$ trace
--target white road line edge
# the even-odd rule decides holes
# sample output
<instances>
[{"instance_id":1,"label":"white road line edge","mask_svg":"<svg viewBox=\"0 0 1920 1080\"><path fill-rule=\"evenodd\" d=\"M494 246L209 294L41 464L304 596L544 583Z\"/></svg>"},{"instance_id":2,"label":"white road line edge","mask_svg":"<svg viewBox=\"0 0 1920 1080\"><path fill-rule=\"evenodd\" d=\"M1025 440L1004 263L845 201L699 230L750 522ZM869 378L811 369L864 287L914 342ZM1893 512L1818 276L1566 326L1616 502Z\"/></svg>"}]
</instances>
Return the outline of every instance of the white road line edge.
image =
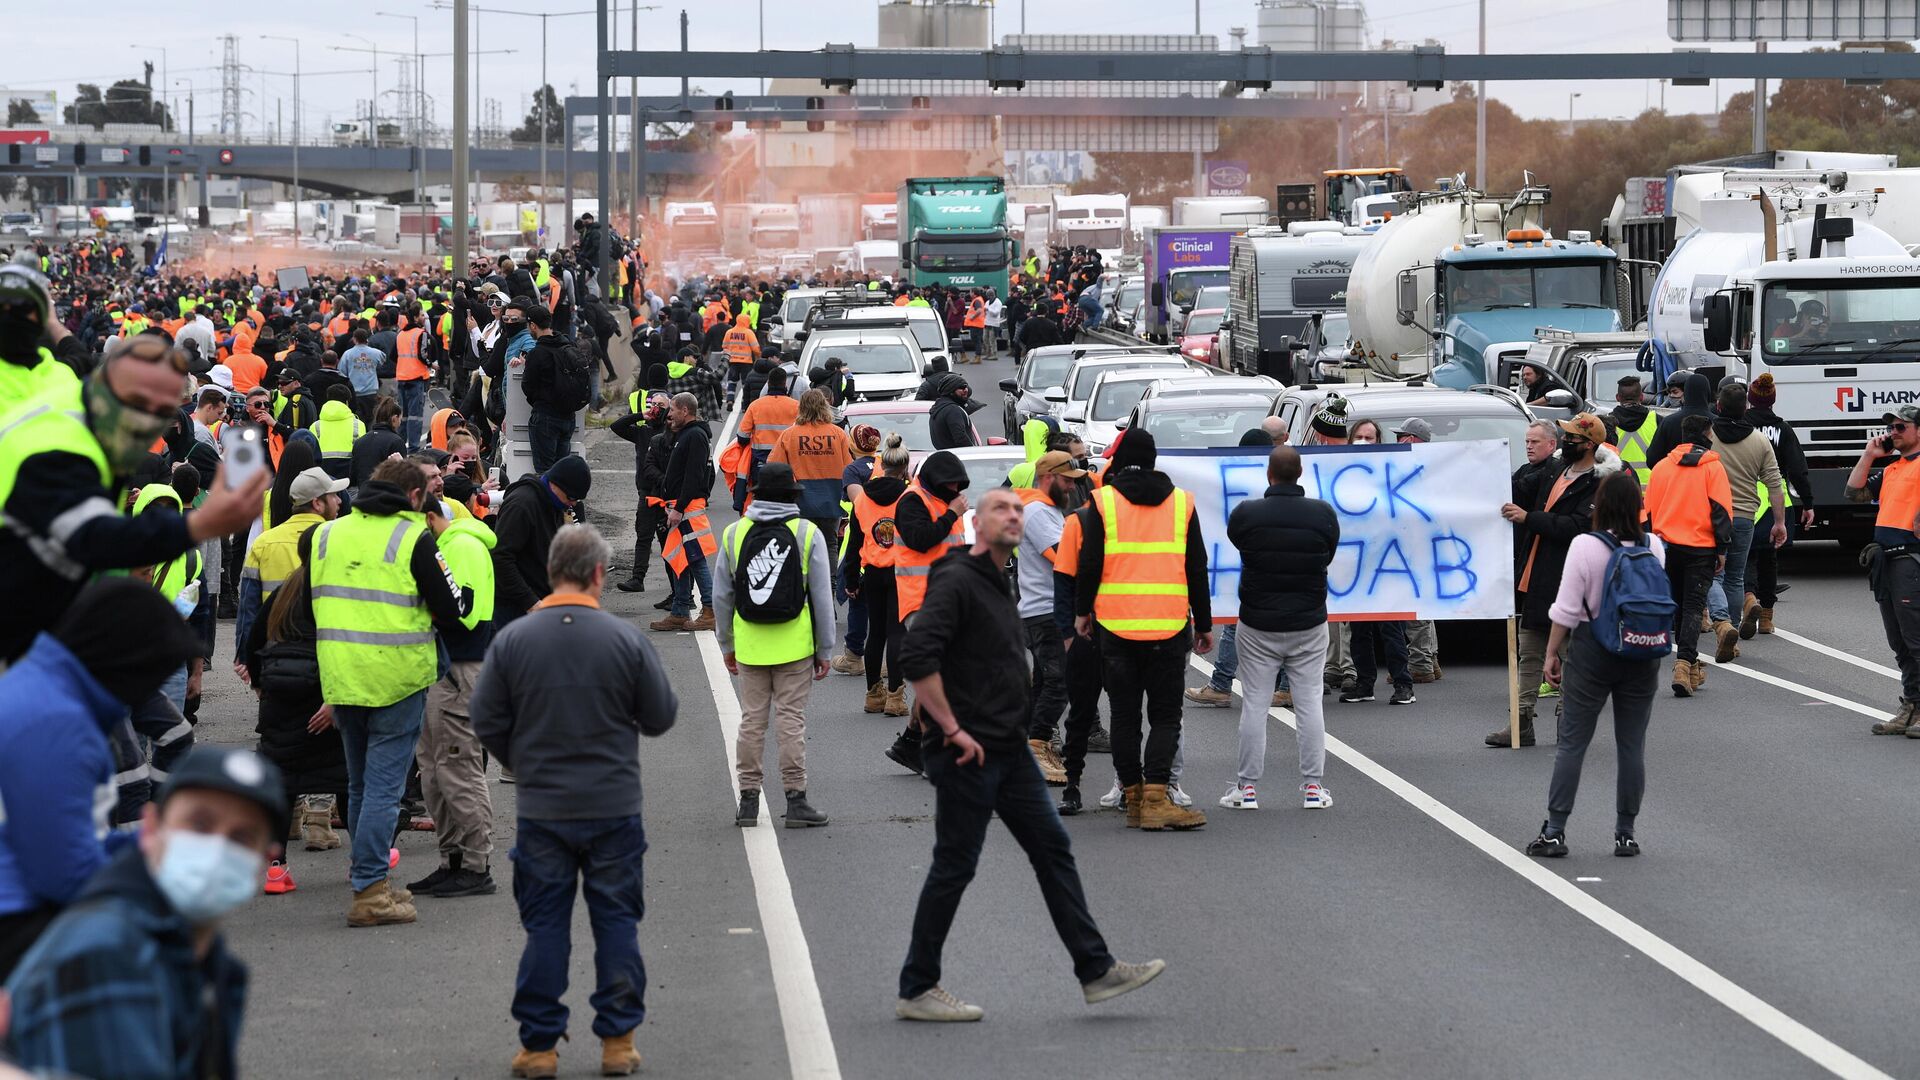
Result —
<instances>
[{"instance_id":1,"label":"white road line edge","mask_svg":"<svg viewBox=\"0 0 1920 1080\"><path fill-rule=\"evenodd\" d=\"M1733 663L1721 664L1703 655L1704 660L1718 670L1735 673L1756 681L1806 694L1817 699L1877 720L1889 719L1893 714L1840 696L1816 689L1794 681Z\"/></svg>"},{"instance_id":2,"label":"white road line edge","mask_svg":"<svg viewBox=\"0 0 1920 1080\"><path fill-rule=\"evenodd\" d=\"M1326 739L1327 750L1505 867L1827 1071L1839 1077L1890 1080L1889 1075L1836 1044L1546 868L1358 750L1329 734ZM1272 708L1268 714L1293 728L1296 722L1291 710ZM1211 677L1213 665L1197 656L1190 659L1194 668ZM1237 679L1234 685L1236 695L1241 690Z\"/></svg>"},{"instance_id":3,"label":"white road line edge","mask_svg":"<svg viewBox=\"0 0 1920 1080\"><path fill-rule=\"evenodd\" d=\"M841 1072L804 930L801 924L765 797L762 797L758 827L738 829L743 838L768 951L792 1077L796 1080L840 1080ZM695 636L715 702L725 750L726 791L735 796L733 768L741 715L715 636L707 632Z\"/></svg>"},{"instance_id":4,"label":"white road line edge","mask_svg":"<svg viewBox=\"0 0 1920 1080\"><path fill-rule=\"evenodd\" d=\"M1772 635L1860 668L1898 680L1902 677L1898 669L1875 663L1801 635L1776 627Z\"/></svg>"}]
</instances>

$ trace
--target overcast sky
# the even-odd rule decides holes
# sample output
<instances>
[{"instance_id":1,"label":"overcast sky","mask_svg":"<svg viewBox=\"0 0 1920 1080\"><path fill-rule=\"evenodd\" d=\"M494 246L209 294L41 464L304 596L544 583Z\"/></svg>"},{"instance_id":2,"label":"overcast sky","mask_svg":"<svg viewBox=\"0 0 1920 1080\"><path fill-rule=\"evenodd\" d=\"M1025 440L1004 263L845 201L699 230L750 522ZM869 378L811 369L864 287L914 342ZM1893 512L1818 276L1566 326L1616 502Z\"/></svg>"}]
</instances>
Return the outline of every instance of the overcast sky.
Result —
<instances>
[{"instance_id":1,"label":"overcast sky","mask_svg":"<svg viewBox=\"0 0 1920 1080\"><path fill-rule=\"evenodd\" d=\"M367 48L369 38L383 50L413 50L414 25L406 19L379 17L381 11L417 15L430 95L441 124L451 116L451 60L452 30L452 14L420 0L329 0L324 4L250 5L224 0L168 0L161 19L150 2L90 0L82 19L60 4L6 4L8 38L27 47L11 50L0 86L58 91L62 103L72 100L75 84L138 76L142 59L160 63L162 46L184 122L188 80L197 100L196 129L213 131L219 111L220 33L236 34L240 61L258 71L243 80L251 131L280 109L291 127L294 81L295 45L260 35L298 36L306 123L314 126L362 112L374 84L371 55L336 48ZM1665 33L1666 0L1488 0L1488 52L1660 52L1676 47ZM488 13L478 17L478 50L515 49L514 54L480 56L480 97L496 100L509 127L519 124L540 81L540 19ZM1025 19L1031 33L1190 33L1194 28L1189 0L1035 0ZM773 0L764 4L768 48L817 49L828 40L872 46L877 36L876 0ZM1492 84L1489 95L1532 117L1585 117L1631 117L1659 100L1659 87L1643 82ZM1455 53L1475 50L1478 0L1367 0L1370 39L1437 40ZM499 0L494 6L549 12L549 79L561 95L591 92L594 38L591 14L592 0ZM692 7L691 46L697 50L754 49L760 0L705 0ZM1254 0L1201 0L1201 30L1226 41L1230 26L1246 26L1253 42ZM647 48L676 48L678 3L662 3L660 11L640 11L640 41ZM1669 88L1665 99L1670 112L1714 109L1716 88ZM393 57L382 55L378 74L383 116L400 112L390 93L398 83ZM996 35L1019 31L1022 0L1002 0L996 12ZM757 86L706 81L705 90L751 93ZM619 46L629 46L630 4L621 4ZM677 82L643 80L641 93L673 93ZM1750 84L1722 83L1721 97L1749 88Z\"/></svg>"}]
</instances>

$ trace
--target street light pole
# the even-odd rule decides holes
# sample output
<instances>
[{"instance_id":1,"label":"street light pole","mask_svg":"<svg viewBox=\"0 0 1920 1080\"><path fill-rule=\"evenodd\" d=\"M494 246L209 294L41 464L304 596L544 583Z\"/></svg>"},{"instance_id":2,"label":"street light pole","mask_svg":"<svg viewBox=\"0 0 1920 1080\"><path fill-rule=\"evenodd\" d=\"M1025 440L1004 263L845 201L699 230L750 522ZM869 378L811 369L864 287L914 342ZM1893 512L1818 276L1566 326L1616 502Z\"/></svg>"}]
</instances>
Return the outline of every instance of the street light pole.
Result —
<instances>
[{"instance_id":1,"label":"street light pole","mask_svg":"<svg viewBox=\"0 0 1920 1080\"><path fill-rule=\"evenodd\" d=\"M1483 79L1476 84L1475 170L1474 188L1485 192L1487 183L1486 108L1486 84ZM1486 51L1486 0L1479 0L1478 15L1478 53L1484 57Z\"/></svg>"},{"instance_id":2,"label":"street light pole","mask_svg":"<svg viewBox=\"0 0 1920 1080\"><path fill-rule=\"evenodd\" d=\"M300 208L302 197L299 168L299 151L302 130L301 117L301 97L300 74L301 69L300 50L300 38L276 35L260 35L263 39L287 41L294 45L295 57L294 86L295 113L293 144L293 183L295 195L293 213L293 246L297 251L300 246Z\"/></svg>"},{"instance_id":3,"label":"street light pole","mask_svg":"<svg viewBox=\"0 0 1920 1080\"><path fill-rule=\"evenodd\" d=\"M411 106L414 150L414 201L417 208L422 201L423 184L421 172L424 149L423 119L424 109L424 69L419 47L419 17L414 15L383 12L375 12L378 17L400 18L409 20L413 23L414 63L413 75L414 89L414 100Z\"/></svg>"},{"instance_id":4,"label":"street light pole","mask_svg":"<svg viewBox=\"0 0 1920 1080\"><path fill-rule=\"evenodd\" d=\"M1569 95L1569 121L1568 125L1569 133L1572 132L1575 119L1574 114L1574 104L1575 100L1583 96L1581 92L1571 92Z\"/></svg>"},{"instance_id":5,"label":"street light pole","mask_svg":"<svg viewBox=\"0 0 1920 1080\"><path fill-rule=\"evenodd\" d=\"M366 43L368 50L373 54L372 73L372 95L369 100L369 145L375 148L379 147L379 138L377 112L378 86L378 69L380 50L378 43L357 34L342 32L342 35Z\"/></svg>"},{"instance_id":6,"label":"street light pole","mask_svg":"<svg viewBox=\"0 0 1920 1080\"><path fill-rule=\"evenodd\" d=\"M453 96L451 180L453 207L453 273L456 277L468 273L468 192L466 184L469 139L468 122L468 37L469 17L467 0L453 0L454 31L453 54Z\"/></svg>"}]
</instances>

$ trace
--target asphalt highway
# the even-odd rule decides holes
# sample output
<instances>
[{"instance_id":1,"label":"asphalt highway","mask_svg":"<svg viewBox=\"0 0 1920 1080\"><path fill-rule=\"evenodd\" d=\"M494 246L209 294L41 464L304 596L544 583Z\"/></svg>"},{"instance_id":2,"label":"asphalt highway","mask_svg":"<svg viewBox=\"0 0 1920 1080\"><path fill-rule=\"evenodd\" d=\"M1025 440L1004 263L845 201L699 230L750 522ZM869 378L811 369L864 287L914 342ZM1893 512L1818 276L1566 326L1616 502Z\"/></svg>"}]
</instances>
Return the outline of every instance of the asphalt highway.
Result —
<instances>
[{"instance_id":1,"label":"asphalt highway","mask_svg":"<svg viewBox=\"0 0 1920 1080\"><path fill-rule=\"evenodd\" d=\"M1638 860L1611 857L1613 741L1604 724L1590 752L1567 859L1541 863L1519 853L1540 825L1554 750L1548 726L1535 749L1490 750L1480 738L1505 719L1505 671L1495 657L1443 655L1444 676L1409 707L1329 702L1331 810L1304 811L1294 793L1290 716L1275 712L1262 811L1224 811L1214 801L1234 778L1236 709L1187 708L1185 786L1211 820L1194 834L1129 832L1111 810L1067 821L1094 913L1118 957L1167 959L1169 972L1149 988L1098 1007L1084 1006L1018 845L996 827L947 948L945 986L988 1010L982 1025L913 1025L893 1018L896 977L932 843L932 788L881 757L901 721L861 712L862 679L833 675L815 686L808 710L809 798L833 823L814 830L779 830L777 793L760 829L736 829L726 729L737 713L709 634L653 635L681 701L675 729L641 746L650 848L642 942L650 979L644 1075L704 1077L1228 1077L1345 1074L1374 1077L1766 1077L1920 1075L1920 1046L1907 1027L1920 973L1907 919L1915 892L1905 791L1920 761L1920 741L1870 737L1867 725L1893 708L1899 686L1864 579L1844 552L1811 543L1787 555L1779 634L1755 640L1695 698L1656 703ZM250 1075L504 1077L516 1038L507 1010L522 940L510 893L514 787L494 783L496 896L419 902L417 925L349 931L345 851L292 854L297 892L258 900L231 921L232 944L254 969L243 1056ZM632 447L594 430L592 520L614 539L621 578L632 552ZM572 1041L561 1045L562 1076L594 1075L590 939L583 905L576 913ZM201 739L250 742L252 699L221 665L209 677ZM959 369L975 386L981 432L997 435L1005 359ZM666 583L657 562L644 594L606 593L607 609L646 622ZM403 835L401 881L432 869L432 834ZM1107 789L1112 767L1098 755L1089 764L1088 801Z\"/></svg>"}]
</instances>

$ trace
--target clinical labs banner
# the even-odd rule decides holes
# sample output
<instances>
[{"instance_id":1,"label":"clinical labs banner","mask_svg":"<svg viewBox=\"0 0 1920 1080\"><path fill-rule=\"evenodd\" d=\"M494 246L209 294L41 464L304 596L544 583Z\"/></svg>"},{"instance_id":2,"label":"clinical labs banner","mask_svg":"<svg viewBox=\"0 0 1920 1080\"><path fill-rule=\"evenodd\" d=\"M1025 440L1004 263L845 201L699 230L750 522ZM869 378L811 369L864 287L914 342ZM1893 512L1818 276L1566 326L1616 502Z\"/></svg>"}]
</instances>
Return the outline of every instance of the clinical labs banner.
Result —
<instances>
[{"instance_id":1,"label":"clinical labs banner","mask_svg":"<svg viewBox=\"0 0 1920 1080\"><path fill-rule=\"evenodd\" d=\"M1513 530L1498 510L1510 500L1510 459L1505 439L1454 442L1299 448L1303 459L1302 487L1335 507L1341 531L1340 546L1328 571L1329 611L1334 619L1504 619L1513 614ZM1219 620L1237 618L1241 557L1227 538L1227 517L1240 501L1265 495L1267 454L1236 447L1210 450L1161 450L1157 467L1192 494L1207 546L1213 614Z\"/></svg>"}]
</instances>

